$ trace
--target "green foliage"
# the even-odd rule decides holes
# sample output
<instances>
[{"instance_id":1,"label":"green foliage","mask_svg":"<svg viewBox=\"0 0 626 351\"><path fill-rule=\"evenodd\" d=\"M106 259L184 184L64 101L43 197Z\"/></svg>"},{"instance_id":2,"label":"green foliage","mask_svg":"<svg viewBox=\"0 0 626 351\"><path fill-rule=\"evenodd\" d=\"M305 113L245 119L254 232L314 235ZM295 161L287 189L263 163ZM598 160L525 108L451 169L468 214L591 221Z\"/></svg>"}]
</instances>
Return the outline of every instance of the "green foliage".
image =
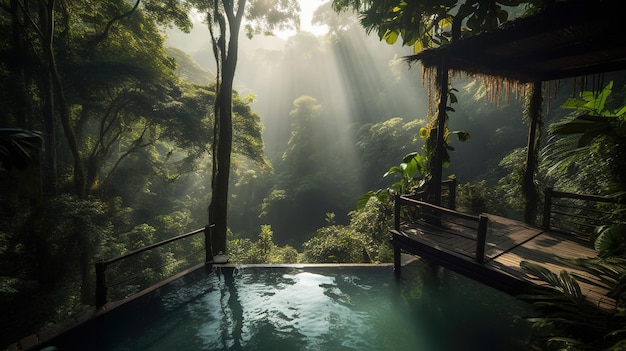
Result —
<instances>
[{"instance_id":1,"label":"green foliage","mask_svg":"<svg viewBox=\"0 0 626 351\"><path fill-rule=\"evenodd\" d=\"M521 266L524 271L547 283L549 287L542 289L522 297L534 305L541 315L529 319L543 336L542 340L550 349L595 350L620 350L623 345L626 326L623 310L626 305L626 226L622 223L598 227L595 233L594 246L599 256L595 258L557 259L584 273L568 273L564 271L557 275L538 265L522 262ZM602 310L588 302L581 291L578 281L609 291L605 295L616 302L614 310Z\"/></svg>"},{"instance_id":2,"label":"green foliage","mask_svg":"<svg viewBox=\"0 0 626 351\"><path fill-rule=\"evenodd\" d=\"M393 251L389 242L389 230L393 225L393 212L392 203L388 201L382 201L375 197L370 197L364 207L350 212L350 220L349 227L355 232L361 235L368 255L373 262L393 262Z\"/></svg>"},{"instance_id":3,"label":"green foliage","mask_svg":"<svg viewBox=\"0 0 626 351\"><path fill-rule=\"evenodd\" d=\"M389 189L390 193L395 194L410 194L423 187L427 181L426 177L425 160L421 153L416 152L406 154L400 165L391 167L382 177L386 177L393 174L399 176L400 180L392 184Z\"/></svg>"},{"instance_id":4,"label":"green foliage","mask_svg":"<svg viewBox=\"0 0 626 351\"><path fill-rule=\"evenodd\" d=\"M595 116L614 117L623 117L626 113L626 106L612 110L607 109L607 103L612 92L613 86L613 81L611 81L600 91L596 92L588 91L584 91L580 93L580 99L570 98L561 105L561 108L571 109L583 112L587 114ZM587 128L568 130L574 126L567 126L559 123L554 126L557 128L565 128L560 132L556 133L561 134L582 133L588 130Z\"/></svg>"},{"instance_id":5,"label":"green foliage","mask_svg":"<svg viewBox=\"0 0 626 351\"><path fill-rule=\"evenodd\" d=\"M364 175L365 186L372 188L382 185L380 175L385 169L389 168L389 160L397 159L401 159L412 150L419 149L421 140L418 136L420 129L426 122L418 119L406 121L398 116L378 123L367 124L360 128L357 134L357 140L356 145L361 156L359 165ZM371 174L377 177L369 176Z\"/></svg>"},{"instance_id":6,"label":"green foliage","mask_svg":"<svg viewBox=\"0 0 626 351\"><path fill-rule=\"evenodd\" d=\"M402 45L414 46L416 52L436 44L440 44L448 39L441 30L450 24L451 17L448 13L457 1L453 0L441 2L437 5L428 3L410 3L403 1L382 2L373 1L369 2L351 1L333 1L333 7L337 12L351 8L359 12L361 23L368 33L376 29L380 39L394 45L398 38L402 38Z\"/></svg>"},{"instance_id":7,"label":"green foliage","mask_svg":"<svg viewBox=\"0 0 626 351\"><path fill-rule=\"evenodd\" d=\"M498 188L493 188L488 186L485 180L475 183L458 184L457 197L457 206L459 211L477 215L483 213L488 213L502 215L503 214L503 209L507 207L503 201L503 197Z\"/></svg>"},{"instance_id":8,"label":"green foliage","mask_svg":"<svg viewBox=\"0 0 626 351\"><path fill-rule=\"evenodd\" d=\"M380 190L376 192L367 192L359 201L359 208L364 204L364 200L371 195L375 195L381 200L390 199L389 195L398 194L414 194L426 190L433 173L436 136L433 132L437 129L427 126L419 129L419 137L427 140L422 147L422 153L418 152L412 152L404 156L401 163L396 166L392 166L383 176L383 178L392 175L397 175L400 179L392 184L385 190ZM446 129L444 136L444 153L442 156L442 166L448 167L450 163L450 157L448 151L453 151L454 149L449 143L451 135L456 135L460 141L464 142L470 139L469 133L465 131L450 131ZM448 90L450 104L459 102L454 94L456 89L450 87ZM448 109L454 111L450 106Z\"/></svg>"},{"instance_id":9,"label":"green foliage","mask_svg":"<svg viewBox=\"0 0 626 351\"><path fill-rule=\"evenodd\" d=\"M256 241L254 242L249 239L236 239L230 240L228 244L229 250L229 257L231 262L247 264L276 264L280 263L289 264L298 262L298 253L296 249L288 245L280 247L273 242L273 232L270 225L263 225Z\"/></svg>"},{"instance_id":10,"label":"green foliage","mask_svg":"<svg viewBox=\"0 0 626 351\"><path fill-rule=\"evenodd\" d=\"M600 258L615 257L615 256L622 257L626 257L626 223L618 223L611 225L601 226L595 229L593 237L594 247Z\"/></svg>"},{"instance_id":11,"label":"green foliage","mask_svg":"<svg viewBox=\"0 0 626 351\"><path fill-rule=\"evenodd\" d=\"M130 3L120 0L100 2L78 0L49 8L40 2L17 1L2 7L5 13L1 24L3 58L0 63L3 114L2 127L24 126L45 132L40 134L16 128L5 129L0 138L0 170L3 180L19 173L6 171L37 160L47 176L36 179L45 182L58 175L58 186L50 187L45 199L30 197L14 208L13 192L2 203L0 241L2 288L21 304L13 307L24 314L9 322L28 330L8 331L4 338L24 336L38 329L42 320L59 321L93 298L93 262L98 259L108 259L201 226L206 223L206 204L209 184L207 155L213 129L213 109L217 88L206 81L188 83L175 75L202 73L189 57L179 52L165 51L162 28L173 24L184 30L190 29L189 2L143 0ZM123 298L171 275L196 259L190 255L203 249L203 240L195 239L167 246L109 267L112 298ZM250 96L242 97L233 92L234 152L248 159L241 167L271 172L271 165L265 157L260 116L250 109L254 101ZM37 11L39 5L48 10L55 27L37 29L49 31L55 62L40 60L46 56L44 37L34 29L45 22ZM88 190L84 197L68 195L70 182L84 166ZM297 250L285 246L281 257L271 261L297 262ZM61 87L46 81L47 69L58 69ZM32 293L40 302L29 311L28 304ZM61 113L68 118L62 126L59 117ZM69 148L78 152L73 156L66 153ZM40 183L27 184L37 190ZM69 134L75 135L76 139L62 138ZM44 141L43 155L37 154Z\"/></svg>"},{"instance_id":12,"label":"green foliage","mask_svg":"<svg viewBox=\"0 0 626 351\"><path fill-rule=\"evenodd\" d=\"M66 271L73 271L69 267L78 268L77 262L67 261L68 257L78 257L82 250L93 250L87 255L94 258L99 253L92 251L97 247L102 247L101 240L111 235L113 229L107 215L107 204L98 199L94 198L82 200L70 195L62 195L48 200L47 205L47 237L48 254L55 260L59 260L58 264L67 264L67 269L60 269L56 274ZM87 243L81 243L81 238L86 239Z\"/></svg>"},{"instance_id":13,"label":"green foliage","mask_svg":"<svg viewBox=\"0 0 626 351\"><path fill-rule=\"evenodd\" d=\"M624 178L626 167L624 160L624 146L626 142L626 107L620 99L612 99L613 82L611 81L599 92L582 91L579 99L570 98L560 107L573 110L571 114L560 121L549 125L549 132L552 136L550 143L546 147L547 161L549 162L548 175L555 178L574 177L580 179L577 184L591 193L619 193L626 182Z\"/></svg>"},{"instance_id":14,"label":"green foliage","mask_svg":"<svg viewBox=\"0 0 626 351\"><path fill-rule=\"evenodd\" d=\"M502 201L504 201L511 210L522 213L524 206L524 198L521 187L518 185L522 184L523 168L526 155L526 148L517 148L507 155L499 162L499 166L505 170L505 176L498 181L498 193L502 195Z\"/></svg>"},{"instance_id":15,"label":"green foliage","mask_svg":"<svg viewBox=\"0 0 626 351\"><path fill-rule=\"evenodd\" d=\"M282 244L298 245L324 224L327 212L346 214L351 209L349 205L357 195L358 177L358 161L350 151L353 146L348 144L349 138L344 137L349 131L328 113L314 97L302 96L294 100L289 116L291 121L291 134L281 160L274 162L275 176L271 177L272 187L264 196L261 212L261 218L274 229L276 241Z\"/></svg>"},{"instance_id":16,"label":"green foliage","mask_svg":"<svg viewBox=\"0 0 626 351\"><path fill-rule=\"evenodd\" d=\"M529 2L512 0L486 1L481 0L465 1L452 0L412 2L403 0L381 1L334 0L332 4L335 11L339 12L347 10L352 10L358 13L362 24L368 33L375 30L381 40L385 40L389 44L393 44L401 37L403 46L413 46L415 53L427 48L447 44L455 34L452 33L454 25L460 32L469 33L474 33L495 28L509 19L509 7Z\"/></svg>"},{"instance_id":17,"label":"green foliage","mask_svg":"<svg viewBox=\"0 0 626 351\"><path fill-rule=\"evenodd\" d=\"M303 259L305 262L318 263L355 263L368 262L369 260L365 254L366 252L361 239L357 233L347 227L334 225L318 229L315 237L307 241L303 245Z\"/></svg>"},{"instance_id":18,"label":"green foliage","mask_svg":"<svg viewBox=\"0 0 626 351\"><path fill-rule=\"evenodd\" d=\"M572 266L587 272L600 279L600 283L588 279L580 275L573 275L563 271L558 275L538 265L522 261L522 269L528 273L547 283L547 287L541 288L531 294L520 296L531 303L541 315L528 319L538 331L539 338L538 342L548 350L619 350L623 342L623 332L626 328L626 321L621 311L624 301L626 263L623 258L612 258L608 260L602 259L583 259L567 260ZM608 296L616 299L619 307L613 311L605 311L589 303L581 292L577 279L592 284L601 284L610 290Z\"/></svg>"},{"instance_id":19,"label":"green foliage","mask_svg":"<svg viewBox=\"0 0 626 351\"><path fill-rule=\"evenodd\" d=\"M299 29L300 21L299 13L300 11L299 2L290 0L282 0L270 2L261 0L249 0L249 4L246 13L247 24L246 25L246 34L250 39L255 35L272 35L274 30Z\"/></svg>"},{"instance_id":20,"label":"green foliage","mask_svg":"<svg viewBox=\"0 0 626 351\"><path fill-rule=\"evenodd\" d=\"M540 316L530 319L545 335L543 340L547 349L590 350L623 350L626 325L623 312L626 300L626 263L624 256L626 245L626 228L622 211L617 210L604 216L603 220L613 224L597 227L591 238L598 254L598 258L570 259L559 259L586 274L564 273L557 275L542 267L523 262L522 269L545 282L551 287L525 297L539 310ZM611 97L613 82L609 82L600 92L583 91L578 99L570 98L560 107L573 110L572 114L549 126L552 137L546 149L548 176L552 177L560 190L594 193L621 194L624 187L623 169L624 118L626 111L622 101ZM607 296L615 300L617 305L615 311L604 311L589 304L581 293L578 281L608 290Z\"/></svg>"},{"instance_id":21,"label":"green foliage","mask_svg":"<svg viewBox=\"0 0 626 351\"><path fill-rule=\"evenodd\" d=\"M266 159L264 151L264 143L262 137L263 127L260 116L252 110L250 106L253 102L250 96L240 97L235 91L233 99L233 122L235 131L233 142L233 152L249 159L262 171L267 172L273 171L271 163Z\"/></svg>"},{"instance_id":22,"label":"green foliage","mask_svg":"<svg viewBox=\"0 0 626 351\"><path fill-rule=\"evenodd\" d=\"M183 210L175 211L170 213L166 215L160 215L155 218L157 225L161 232L165 233L169 236L175 235L179 233L183 233L191 229L190 226L191 221L190 212L187 208Z\"/></svg>"},{"instance_id":23,"label":"green foliage","mask_svg":"<svg viewBox=\"0 0 626 351\"><path fill-rule=\"evenodd\" d=\"M247 19L247 34L250 39L258 31L268 34L274 28L294 24L298 26L297 16L300 8L294 0L284 0L271 2L259 1L220 2L214 1L188 0L201 13L206 14L206 21L210 34L212 50L217 67L216 86L217 95L213 110L214 119L213 143L212 147L211 200L208 210L210 221L215 225L212 238L212 246L218 251L226 251L227 235L228 202L229 198L228 189L230 179L231 155L233 148L233 106L232 101L234 80L238 57L239 45L239 35L244 15Z\"/></svg>"},{"instance_id":24,"label":"green foliage","mask_svg":"<svg viewBox=\"0 0 626 351\"><path fill-rule=\"evenodd\" d=\"M331 224L326 227L318 229L315 236L303 244L303 262L332 263L393 262L393 251L390 246L388 230L392 225L392 210L390 202L380 202L376 196L371 196L363 208L350 212L350 223L346 226Z\"/></svg>"}]
</instances>

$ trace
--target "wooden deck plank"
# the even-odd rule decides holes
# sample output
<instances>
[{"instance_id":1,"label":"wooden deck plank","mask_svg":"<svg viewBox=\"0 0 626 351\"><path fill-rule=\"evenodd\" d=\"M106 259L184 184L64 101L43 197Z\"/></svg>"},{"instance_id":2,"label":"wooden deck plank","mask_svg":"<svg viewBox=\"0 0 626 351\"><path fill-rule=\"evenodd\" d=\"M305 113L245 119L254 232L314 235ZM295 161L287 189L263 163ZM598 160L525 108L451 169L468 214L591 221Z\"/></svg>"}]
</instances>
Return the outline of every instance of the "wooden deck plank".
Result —
<instances>
[{"instance_id":1,"label":"wooden deck plank","mask_svg":"<svg viewBox=\"0 0 626 351\"><path fill-rule=\"evenodd\" d=\"M399 231L392 230L392 243L397 247L445 266L469 277L509 293L517 294L529 287L544 284L521 270L520 263L523 261L538 264L557 274L564 270L570 273L575 273L593 280L597 279L584 272L571 268L556 258L581 258L596 257L596 253L591 245L566 239L560 234L545 231L511 219L488 214L489 222L487 240L485 246L485 263L477 263L475 258L476 250L476 235L471 228L446 223L445 228L404 223ZM615 308L615 302L606 296L607 291L597 286L579 282L583 293L591 303L605 309Z\"/></svg>"}]
</instances>

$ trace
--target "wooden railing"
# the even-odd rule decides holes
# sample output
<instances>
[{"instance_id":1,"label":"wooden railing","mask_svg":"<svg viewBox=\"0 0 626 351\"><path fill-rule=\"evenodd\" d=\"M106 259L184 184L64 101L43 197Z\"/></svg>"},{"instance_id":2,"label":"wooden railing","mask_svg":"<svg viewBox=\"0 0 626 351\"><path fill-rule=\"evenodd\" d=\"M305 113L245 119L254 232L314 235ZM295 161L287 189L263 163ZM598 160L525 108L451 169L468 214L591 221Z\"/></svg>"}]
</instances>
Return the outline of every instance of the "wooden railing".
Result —
<instances>
[{"instance_id":1,"label":"wooden railing","mask_svg":"<svg viewBox=\"0 0 626 351\"><path fill-rule=\"evenodd\" d=\"M456 194L458 185L458 181L456 177L452 177L443 181L442 180L441 206L446 207L450 209L456 209ZM423 201L428 201L429 196L432 196L425 190L416 193L408 197L412 199Z\"/></svg>"},{"instance_id":2,"label":"wooden railing","mask_svg":"<svg viewBox=\"0 0 626 351\"><path fill-rule=\"evenodd\" d=\"M601 225L608 225L617 223L615 219L615 210L619 208L624 208L624 204L619 204L615 198L603 196L577 194L557 191L550 188L545 189L545 196L542 223L542 229L549 230L569 234L576 238L586 241L596 228Z\"/></svg>"},{"instance_id":3,"label":"wooden railing","mask_svg":"<svg viewBox=\"0 0 626 351\"><path fill-rule=\"evenodd\" d=\"M476 238L475 261L479 263L484 263L486 238L488 225L488 217L482 214L477 216L468 214L407 197L398 195L395 197L394 214L394 229L400 233L402 218L413 224L417 224L421 223L426 226L443 227L446 222L451 223L458 219L465 223L455 223L459 226L464 226L476 232Z\"/></svg>"},{"instance_id":4,"label":"wooden railing","mask_svg":"<svg viewBox=\"0 0 626 351\"><path fill-rule=\"evenodd\" d=\"M452 177L441 182L444 187L442 187L442 204L444 203L443 199L446 199L447 208L454 210L456 209L456 193L458 185L458 181L456 177Z\"/></svg>"},{"instance_id":5,"label":"wooden railing","mask_svg":"<svg viewBox=\"0 0 626 351\"><path fill-rule=\"evenodd\" d=\"M207 225L205 227L158 242L141 248L117 257L107 260L102 260L95 263L96 281L95 303L98 308L106 304L107 300L107 293L106 270L109 265L133 257L150 250L196 235L200 233L205 233L205 262L211 262L213 258L212 256L210 232L213 225Z\"/></svg>"}]
</instances>

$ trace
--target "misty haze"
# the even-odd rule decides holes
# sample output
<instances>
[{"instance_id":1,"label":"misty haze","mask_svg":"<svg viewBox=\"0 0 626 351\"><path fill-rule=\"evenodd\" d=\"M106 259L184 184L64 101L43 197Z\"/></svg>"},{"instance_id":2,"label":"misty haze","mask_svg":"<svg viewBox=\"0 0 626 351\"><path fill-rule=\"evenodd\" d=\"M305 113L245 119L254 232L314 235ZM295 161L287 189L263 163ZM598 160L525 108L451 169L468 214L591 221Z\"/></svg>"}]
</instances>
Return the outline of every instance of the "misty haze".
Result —
<instances>
[{"instance_id":1,"label":"misty haze","mask_svg":"<svg viewBox=\"0 0 626 351\"><path fill-rule=\"evenodd\" d=\"M624 255L623 236L624 152L624 71L606 70L551 79L496 77L502 67L520 75L536 73L509 65L511 60L526 68L527 61L513 57L483 73L470 56L511 49L534 53L533 40L548 40L537 25L536 38L478 49L448 66L446 46L508 27L509 22L576 2L560 1L545 8L543 2L519 1L386 2L334 1L269 1L241 1L246 11L229 2L136 0L88 1L3 0L2 22L0 152L0 309L3 331L0 348L83 313L130 297L195 267L226 263L235 265L342 264L388 265L419 261L402 292L426 306L424 281L457 280L426 259L392 242L401 220L456 231L441 214L479 220L486 214L523 228L550 229L550 211L545 195L555 189L572 195L577 228L586 228L573 239L604 258ZM595 21L586 29L555 25L554 33L598 42L597 56L619 56L621 41L614 51L601 46L602 26ZM335 279L284 274L281 279L294 284L312 284L323 296ZM513 250L498 248L483 237L483 257L469 257L473 266ZM585 41L573 44L572 67L587 56ZM539 68L571 64L565 59L557 60L566 49L553 52L555 63L537 62ZM401 195L419 204L413 209L394 207ZM218 277L223 296L237 296L229 282ZM581 194L610 201L585 208ZM351 297L337 293L337 305L350 305ZM480 252L477 235L471 248ZM230 304L232 315L243 307ZM487 230L500 227L492 219ZM622 309L623 299L612 300ZM480 289L469 285L475 296Z\"/></svg>"}]
</instances>

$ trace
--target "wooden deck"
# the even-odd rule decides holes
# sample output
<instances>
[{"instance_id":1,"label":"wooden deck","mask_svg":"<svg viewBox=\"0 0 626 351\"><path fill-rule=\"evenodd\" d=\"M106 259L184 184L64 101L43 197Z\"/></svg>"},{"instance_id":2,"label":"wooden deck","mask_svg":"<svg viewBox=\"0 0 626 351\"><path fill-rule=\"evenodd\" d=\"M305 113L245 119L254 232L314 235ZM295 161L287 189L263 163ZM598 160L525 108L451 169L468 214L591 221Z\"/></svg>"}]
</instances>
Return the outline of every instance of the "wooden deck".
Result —
<instances>
[{"instance_id":1,"label":"wooden deck","mask_svg":"<svg viewBox=\"0 0 626 351\"><path fill-rule=\"evenodd\" d=\"M471 224L465 224L461 221L447 222L440 226L429 225L422 222L418 225L410 221L402 221L392 232L392 243L396 250L396 259L401 249L414 254L483 283L513 295L521 293L532 287L543 283L526 274L519 266L522 261L539 264L558 274L562 269L595 279L584 272L575 270L558 261L555 257L573 258L596 257L596 252L590 245L565 238L562 234L542 230L514 220L498 216L486 214L488 221L484 251L484 258L482 264L476 259L477 243L477 231ZM606 291L591 285L579 282L582 292L590 302L603 309L613 309L616 302L606 296Z\"/></svg>"}]
</instances>

